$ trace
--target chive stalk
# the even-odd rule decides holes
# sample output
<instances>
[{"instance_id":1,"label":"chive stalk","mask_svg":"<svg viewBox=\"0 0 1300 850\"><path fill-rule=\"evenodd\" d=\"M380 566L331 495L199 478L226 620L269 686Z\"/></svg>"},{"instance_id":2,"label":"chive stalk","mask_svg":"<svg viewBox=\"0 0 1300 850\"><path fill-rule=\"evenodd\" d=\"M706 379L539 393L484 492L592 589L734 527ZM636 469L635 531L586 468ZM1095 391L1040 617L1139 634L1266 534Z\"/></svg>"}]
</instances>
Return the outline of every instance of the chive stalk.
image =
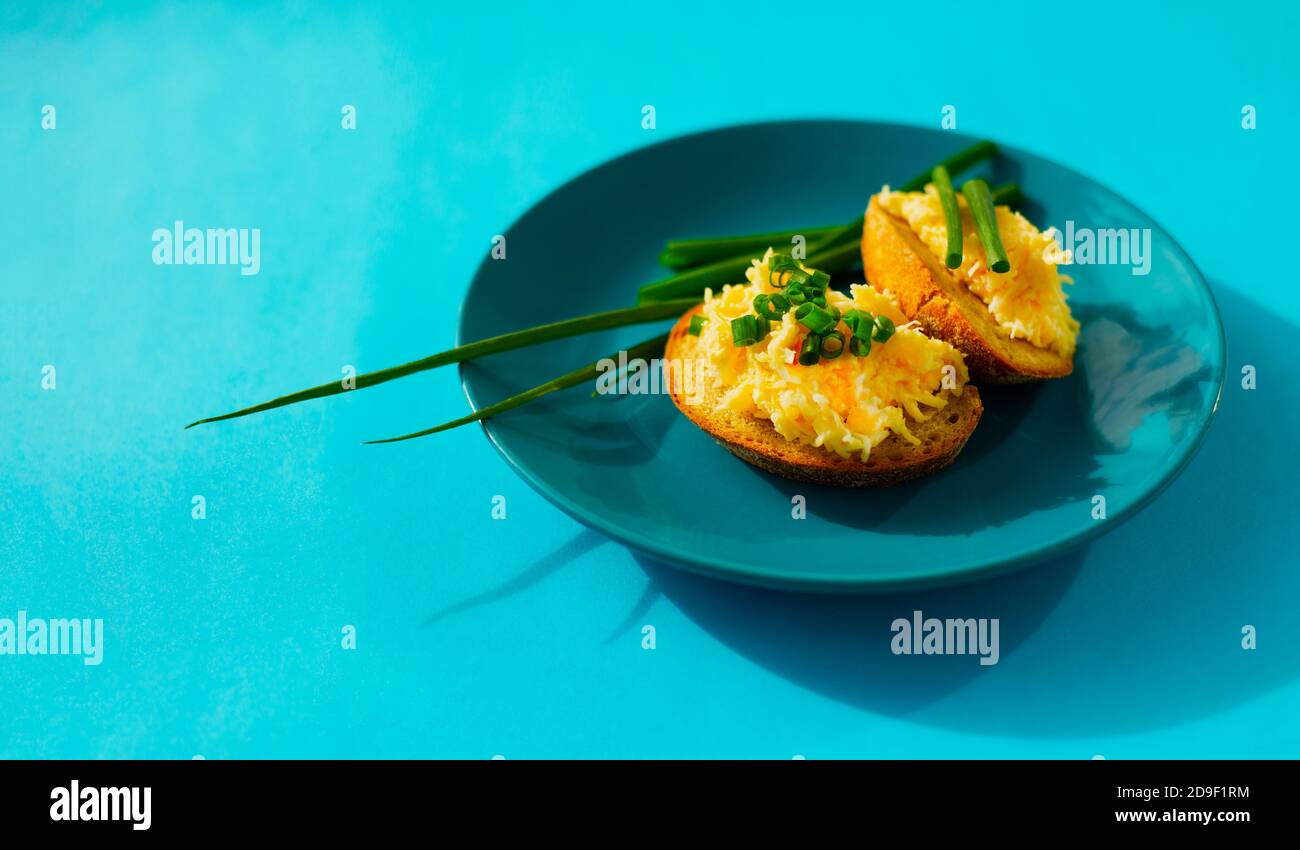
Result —
<instances>
[{"instance_id":1,"label":"chive stalk","mask_svg":"<svg viewBox=\"0 0 1300 850\"><path fill-rule=\"evenodd\" d=\"M480 340L412 362L357 376L351 388L337 380L232 412L195 421L186 427L237 418L300 402L369 387L415 373L500 352L605 329L671 318L697 303L705 288L740 281L755 255L773 241L787 241L802 231L780 231L773 233L719 239L677 240L669 245L672 262L712 258L743 244L748 249L640 288L638 306L569 319ZM859 253L862 218L840 228L808 228L801 232L803 236L819 235L809 251L806 263L826 274L841 271L850 265ZM391 442L426 435L478 420L518 406L537 397L584 381L593 367L585 367L462 419L418 433L372 442ZM992 142L981 142L944 160L940 166L957 173L997 152ZM1015 203L1020 197L1018 186L1008 183L993 192L989 203ZM920 175L899 188L911 192L923 187L928 175ZM632 350L663 343L663 338L655 338ZM992 238L997 239L995 218Z\"/></svg>"},{"instance_id":2,"label":"chive stalk","mask_svg":"<svg viewBox=\"0 0 1300 850\"><path fill-rule=\"evenodd\" d=\"M994 202L987 183L979 178L965 182L962 187L962 193L966 197L978 233L984 248L988 267L997 273L1007 273L1011 268L998 231Z\"/></svg>"},{"instance_id":3,"label":"chive stalk","mask_svg":"<svg viewBox=\"0 0 1300 850\"><path fill-rule=\"evenodd\" d=\"M470 343L413 362L355 376L355 389L361 389L434 368L540 343L601 330L677 317L700 301L697 297L656 303L587 315L504 334ZM198 420L185 427L236 418L304 401L354 391L344 387L341 381L333 382L281 396L269 401L221 415Z\"/></svg>"},{"instance_id":4,"label":"chive stalk","mask_svg":"<svg viewBox=\"0 0 1300 850\"><path fill-rule=\"evenodd\" d=\"M665 299L700 298L706 287L714 288L727 284L737 283L744 279L744 271L751 265L754 255L748 254L711 264L647 285L640 290L639 302L645 304L658 302ZM803 265L829 273L841 271L849 266L859 253L857 240L849 242L842 242L832 247L808 255Z\"/></svg>"},{"instance_id":5,"label":"chive stalk","mask_svg":"<svg viewBox=\"0 0 1300 850\"><path fill-rule=\"evenodd\" d=\"M948 171L942 166L936 166L932 173L932 182L937 191L945 217L947 233L947 250L945 256L945 265L952 270L961 266L963 255L963 237L960 210Z\"/></svg>"},{"instance_id":6,"label":"chive stalk","mask_svg":"<svg viewBox=\"0 0 1300 850\"><path fill-rule=\"evenodd\" d=\"M990 158L996 154L996 145L990 141L981 141L941 161L938 165L946 169L951 173L959 173L985 159ZM829 234L809 248L810 253L836 245L850 238L859 237L864 223L864 216L860 216L839 231ZM914 177L899 187L898 191L909 192L922 190L930 179L933 168Z\"/></svg>"},{"instance_id":7,"label":"chive stalk","mask_svg":"<svg viewBox=\"0 0 1300 850\"><path fill-rule=\"evenodd\" d=\"M839 228L839 224L799 230L789 230L730 237L669 240L659 258L661 265L676 270L681 270L747 253L751 255L760 254L768 247L789 246L798 235L809 241L814 241Z\"/></svg>"},{"instance_id":8,"label":"chive stalk","mask_svg":"<svg viewBox=\"0 0 1300 850\"><path fill-rule=\"evenodd\" d=\"M995 205L1017 206L1023 202L1023 197L1019 185L1015 183L1006 183L993 188L992 193L992 197Z\"/></svg>"},{"instance_id":9,"label":"chive stalk","mask_svg":"<svg viewBox=\"0 0 1300 850\"><path fill-rule=\"evenodd\" d=\"M730 326L732 335L733 345L737 347L746 347L756 344L760 337L759 333L758 318L752 315L744 315L731 320Z\"/></svg>"},{"instance_id":10,"label":"chive stalk","mask_svg":"<svg viewBox=\"0 0 1300 850\"><path fill-rule=\"evenodd\" d=\"M601 371L598 361L570 372L521 393L480 409L469 415L431 428L396 437L367 441L366 445L399 442L453 429L476 421L480 421L525 404L547 394L575 386L598 377ZM667 333L641 343L626 350L627 359L651 358L662 354L667 340ZM618 351L604 359L618 360Z\"/></svg>"},{"instance_id":11,"label":"chive stalk","mask_svg":"<svg viewBox=\"0 0 1300 850\"><path fill-rule=\"evenodd\" d=\"M818 364L821 357L822 337L815 333L809 333L802 341L797 357L798 361L801 365L809 366Z\"/></svg>"},{"instance_id":12,"label":"chive stalk","mask_svg":"<svg viewBox=\"0 0 1300 850\"><path fill-rule=\"evenodd\" d=\"M995 204L1000 205L1016 206L1023 202L1023 196L1017 183L1005 183L993 188L992 194ZM731 241L731 237L720 238L716 237L692 240L700 245L715 244L719 245ZM700 251L701 260L706 259L713 261L717 258L704 247ZM759 255L768 247L768 243L764 242L755 250L754 255ZM759 237L733 237L738 241L756 239ZM813 229L807 229L803 231L790 231L790 233L800 232L811 233ZM717 253L717 257L724 256Z\"/></svg>"},{"instance_id":13,"label":"chive stalk","mask_svg":"<svg viewBox=\"0 0 1300 850\"><path fill-rule=\"evenodd\" d=\"M756 251L750 250L644 285L639 291L638 302L643 303L701 294L705 288L740 282ZM814 265L813 256L850 245L854 246L851 253L856 255L864 218L860 216L849 224L831 231L807 247L808 265ZM945 159L940 164L952 173L958 173L995 154L997 145L988 141L982 141ZM931 169L901 185L900 191L918 191L930 180Z\"/></svg>"},{"instance_id":14,"label":"chive stalk","mask_svg":"<svg viewBox=\"0 0 1300 850\"><path fill-rule=\"evenodd\" d=\"M707 288L717 288L726 284L737 283L744 279L746 270L754 258L754 252L746 252L700 266L679 274L669 276L645 285L638 291L638 303L644 304L683 297L693 297L702 293Z\"/></svg>"}]
</instances>

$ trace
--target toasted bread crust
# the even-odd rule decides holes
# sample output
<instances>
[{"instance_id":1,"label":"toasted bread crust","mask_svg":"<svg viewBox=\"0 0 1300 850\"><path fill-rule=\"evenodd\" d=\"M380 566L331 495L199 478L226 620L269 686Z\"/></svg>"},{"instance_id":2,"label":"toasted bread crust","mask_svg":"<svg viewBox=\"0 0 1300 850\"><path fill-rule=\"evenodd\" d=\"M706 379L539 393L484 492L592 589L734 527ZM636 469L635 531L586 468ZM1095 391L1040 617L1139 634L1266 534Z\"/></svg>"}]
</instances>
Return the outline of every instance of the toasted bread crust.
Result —
<instances>
[{"instance_id":1,"label":"toasted bread crust","mask_svg":"<svg viewBox=\"0 0 1300 850\"><path fill-rule=\"evenodd\" d=\"M861 245L867 280L879 291L889 290L898 301L904 315L918 323L927 335L945 340L963 352L968 369L975 380L994 384L1011 384L1066 376L1072 373L1072 360L1022 339L1011 339L998 325L983 302L953 276L922 242L905 222L885 211L874 196L868 206Z\"/></svg>"},{"instance_id":2,"label":"toasted bread crust","mask_svg":"<svg viewBox=\"0 0 1300 850\"><path fill-rule=\"evenodd\" d=\"M978 423L983 409L978 390L970 385L927 421L911 424L912 433L923 442L916 447L894 434L874 448L868 461L842 457L826 449L788 440L777 432L769 421L748 415L714 409L721 393L704 387L695 401L669 382L673 402L685 416L733 454L760 469L793 480L840 487L887 487L930 474L954 462ZM690 318L702 310L702 304L685 313L671 331L665 353L666 358L684 362L703 357L697 338L688 333Z\"/></svg>"}]
</instances>

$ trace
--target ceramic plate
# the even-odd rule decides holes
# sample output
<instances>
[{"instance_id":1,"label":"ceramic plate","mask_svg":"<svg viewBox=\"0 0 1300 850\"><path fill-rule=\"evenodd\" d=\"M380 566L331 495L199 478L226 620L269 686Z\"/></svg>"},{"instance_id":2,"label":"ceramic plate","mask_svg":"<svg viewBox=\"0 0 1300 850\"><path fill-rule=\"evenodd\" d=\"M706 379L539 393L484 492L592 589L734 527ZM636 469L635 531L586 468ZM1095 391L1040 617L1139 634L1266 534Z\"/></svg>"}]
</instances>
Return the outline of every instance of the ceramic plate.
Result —
<instances>
[{"instance_id":1,"label":"ceramic plate","mask_svg":"<svg viewBox=\"0 0 1300 850\"><path fill-rule=\"evenodd\" d=\"M485 431L507 461L540 493L576 519L636 549L695 571L745 583L823 591L886 590L967 580L1031 562L1105 532L1152 500L1179 472L1200 444L1217 404L1224 376L1224 332L1209 288L1188 256L1149 216L1097 182L1040 157L1003 147L997 160L978 170L994 183L1016 180L1030 199L1020 207L1034 224L1072 230L1076 249L1097 229L1123 229L1135 238L1107 262L1069 267L1077 283L1066 291L1082 329L1072 377L1025 387L982 388L985 416L954 466L926 479L880 491L826 488L779 479L740 462L680 415L667 396L592 397L586 388L561 392L490 421ZM638 285L665 275L655 260L666 238L768 231L845 222L860 214L869 196L887 181L896 185L974 140L953 133L866 122L802 121L739 126L692 135L643 148L594 168L545 197L506 231L507 259L483 261L467 293L459 333L461 343L546 321L632 304ZM476 409L666 330L667 322L558 341L465 364L461 373L467 397ZM792 519L792 499L804 496L807 517Z\"/></svg>"}]
</instances>

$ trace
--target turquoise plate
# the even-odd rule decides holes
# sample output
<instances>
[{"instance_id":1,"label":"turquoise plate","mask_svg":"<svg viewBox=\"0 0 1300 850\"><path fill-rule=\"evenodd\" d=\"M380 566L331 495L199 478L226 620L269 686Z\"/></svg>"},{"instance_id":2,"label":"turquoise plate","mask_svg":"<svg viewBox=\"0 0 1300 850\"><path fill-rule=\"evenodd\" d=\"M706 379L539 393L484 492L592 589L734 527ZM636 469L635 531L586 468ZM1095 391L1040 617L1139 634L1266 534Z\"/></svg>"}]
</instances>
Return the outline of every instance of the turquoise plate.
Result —
<instances>
[{"instance_id":1,"label":"turquoise plate","mask_svg":"<svg viewBox=\"0 0 1300 850\"><path fill-rule=\"evenodd\" d=\"M883 491L826 489L773 477L737 460L679 414L667 396L592 397L588 389L567 390L489 421L485 433L527 482L569 515L629 546L696 572L745 583L817 591L866 591L905 588L974 579L1034 561L1104 533L1151 501L1185 466L1204 436L1221 392L1225 363L1223 329L1210 291L1189 256L1153 219L1095 181L1037 156L1005 147L981 172L994 182L1017 181L1030 198L1021 208L1039 227L1073 225L1078 246L1085 230L1136 229L1139 237L1114 263L1072 266L1071 308L1083 325L1073 376L1032 386L982 389L986 413L962 454L950 468L926 479ZM897 184L974 140L953 133L853 121L797 121L724 128L652 145L603 164L544 197L506 232L506 260L484 260L467 292L458 335L463 342L559 318L631 304L638 285L664 275L655 260L666 238L768 231L852 220L884 182ZM467 398L476 409L666 330L663 322L559 341L466 364L461 372ZM806 518L792 518L794 496L806 499Z\"/></svg>"}]
</instances>

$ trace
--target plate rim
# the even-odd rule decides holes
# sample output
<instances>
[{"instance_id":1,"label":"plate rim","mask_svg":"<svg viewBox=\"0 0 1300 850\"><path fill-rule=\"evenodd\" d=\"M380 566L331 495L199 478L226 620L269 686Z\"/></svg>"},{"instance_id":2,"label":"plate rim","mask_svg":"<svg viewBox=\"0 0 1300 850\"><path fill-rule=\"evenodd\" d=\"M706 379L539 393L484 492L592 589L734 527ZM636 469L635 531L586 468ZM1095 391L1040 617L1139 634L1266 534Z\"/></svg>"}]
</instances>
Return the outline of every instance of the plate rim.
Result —
<instances>
[{"instance_id":1,"label":"plate rim","mask_svg":"<svg viewBox=\"0 0 1300 850\"><path fill-rule=\"evenodd\" d=\"M1220 310L1208 281L1190 254L1167 227L1150 214L1102 181L1033 151L994 140L999 150L1027 154L1095 185L1125 203L1158 227L1185 259L1209 305L1218 355L1212 364L1213 396L1194 436L1161 479L1118 513L1046 546L1010 556L985 561L977 565L943 569L920 576L878 575L869 578L779 570L759 573L746 562L696 556L684 547L673 550L615 525L590 512L552 486L538 479L500 440L489 419L480 421L485 436L511 469L542 497L577 521L634 550L693 573L744 585L817 593L881 593L952 586L982 580L1023 568L1075 549L1118 528L1146 508L1178 478L1206 440L1220 404L1226 378L1227 340ZM558 184L513 218L505 233L556 195L595 170L657 147L685 142L726 132L797 123L841 124L892 129L929 130L933 128L899 122L833 117L828 118L806 117L718 125L636 147L592 165ZM466 313L471 294L488 258L479 261L467 286L457 315L456 346L464 345ZM461 362L458 371L460 386L472 411L479 409L469 385L468 362ZM973 143L976 137L950 132L951 137Z\"/></svg>"}]
</instances>

